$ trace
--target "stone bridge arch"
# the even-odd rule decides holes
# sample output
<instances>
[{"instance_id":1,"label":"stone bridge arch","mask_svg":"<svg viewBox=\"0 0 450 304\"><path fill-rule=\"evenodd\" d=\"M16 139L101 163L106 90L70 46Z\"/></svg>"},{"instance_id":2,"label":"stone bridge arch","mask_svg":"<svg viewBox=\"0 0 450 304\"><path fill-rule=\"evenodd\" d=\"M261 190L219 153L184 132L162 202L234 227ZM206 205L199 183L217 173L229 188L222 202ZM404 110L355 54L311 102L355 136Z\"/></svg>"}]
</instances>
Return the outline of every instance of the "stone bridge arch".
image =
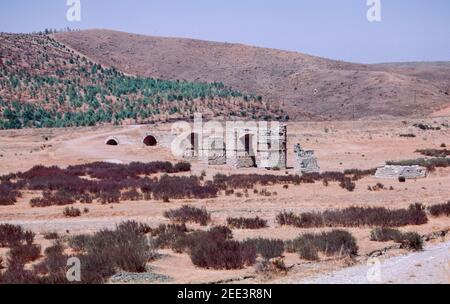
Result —
<instances>
[{"instance_id":1,"label":"stone bridge arch","mask_svg":"<svg viewBox=\"0 0 450 304\"><path fill-rule=\"evenodd\" d=\"M120 145L120 142L118 138L113 136L108 137L105 141L105 144L109 146L116 146Z\"/></svg>"}]
</instances>

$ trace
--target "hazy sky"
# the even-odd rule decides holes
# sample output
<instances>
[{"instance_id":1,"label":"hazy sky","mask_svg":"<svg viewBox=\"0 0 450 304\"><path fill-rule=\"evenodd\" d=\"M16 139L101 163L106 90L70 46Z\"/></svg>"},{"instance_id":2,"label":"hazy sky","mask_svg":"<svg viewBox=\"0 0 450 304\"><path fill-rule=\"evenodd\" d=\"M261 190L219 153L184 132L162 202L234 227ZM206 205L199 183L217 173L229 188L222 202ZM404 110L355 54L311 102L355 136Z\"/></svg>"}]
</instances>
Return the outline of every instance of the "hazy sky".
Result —
<instances>
[{"instance_id":1,"label":"hazy sky","mask_svg":"<svg viewBox=\"0 0 450 304\"><path fill-rule=\"evenodd\" d=\"M47 28L60 28L68 26L81 29L102 28L152 35L176 37L185 37L226 42L235 42L266 47L298 51L324 57L342 60L367 63L401 61L450 61L450 0L381 0L382 22L369 23L366 17L368 8L365 0L81 0L81 22L68 22L66 18L67 5L65 0L0 0L0 32L26 32L37 31Z\"/></svg>"}]
</instances>

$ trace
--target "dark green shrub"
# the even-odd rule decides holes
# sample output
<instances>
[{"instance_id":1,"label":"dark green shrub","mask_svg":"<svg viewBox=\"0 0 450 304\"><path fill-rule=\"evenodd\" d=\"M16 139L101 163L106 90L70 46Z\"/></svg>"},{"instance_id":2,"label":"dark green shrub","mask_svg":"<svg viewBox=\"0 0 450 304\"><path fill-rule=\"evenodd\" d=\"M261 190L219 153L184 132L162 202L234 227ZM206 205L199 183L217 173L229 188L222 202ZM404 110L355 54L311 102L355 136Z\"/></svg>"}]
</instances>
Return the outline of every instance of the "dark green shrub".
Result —
<instances>
[{"instance_id":1,"label":"dark green shrub","mask_svg":"<svg viewBox=\"0 0 450 304\"><path fill-rule=\"evenodd\" d=\"M412 250L418 251L423 250L423 241L422 237L418 234L414 232L410 232L403 234L401 242L403 248L406 248Z\"/></svg>"},{"instance_id":2,"label":"dark green shrub","mask_svg":"<svg viewBox=\"0 0 450 304\"><path fill-rule=\"evenodd\" d=\"M146 237L141 231L139 223L130 221L121 224L114 230L103 230L91 235L78 236L69 240L69 246L81 253L77 256L81 261L83 277L83 282L88 283L96 283L101 282L107 277L115 273L116 269L120 269L130 272L144 272L146 264L154 255Z\"/></svg>"},{"instance_id":3,"label":"dark green shrub","mask_svg":"<svg viewBox=\"0 0 450 304\"><path fill-rule=\"evenodd\" d=\"M48 232L44 233L44 239L49 240L54 240L59 239L59 234L56 232Z\"/></svg>"},{"instance_id":4,"label":"dark green shrub","mask_svg":"<svg viewBox=\"0 0 450 304\"><path fill-rule=\"evenodd\" d=\"M223 242L227 240L231 240L233 236L232 237L232 232L228 227L218 226L219 227L214 227L207 231L195 231L191 233L183 234L179 234L175 239L171 247L174 251L179 253L186 252L190 253L197 244L204 242Z\"/></svg>"},{"instance_id":5,"label":"dark green shrub","mask_svg":"<svg viewBox=\"0 0 450 304\"><path fill-rule=\"evenodd\" d=\"M164 216L176 222L185 223L190 222L197 223L203 226L205 226L211 221L211 217L204 207L202 209L186 205L178 209L164 212Z\"/></svg>"},{"instance_id":6,"label":"dark green shrub","mask_svg":"<svg viewBox=\"0 0 450 304\"><path fill-rule=\"evenodd\" d=\"M284 243L282 240L276 239L271 239L258 238L254 239L247 239L244 243L252 245L256 248L256 252L261 255L264 259L269 260L277 257L281 257L283 255L284 251Z\"/></svg>"},{"instance_id":7,"label":"dark green shrub","mask_svg":"<svg viewBox=\"0 0 450 304\"><path fill-rule=\"evenodd\" d=\"M319 258L318 253L321 252L329 256L337 255L342 256L352 256L356 255L358 251L358 247L355 239L349 232L341 230L332 230L334 231L317 234L304 234L293 241L291 246L295 249L301 258L309 260L318 260Z\"/></svg>"},{"instance_id":8,"label":"dark green shrub","mask_svg":"<svg viewBox=\"0 0 450 304\"><path fill-rule=\"evenodd\" d=\"M294 240L293 245L297 250L297 252L301 258L311 261L317 261L320 259L318 255L319 251L313 240L307 238L303 238L303 239Z\"/></svg>"},{"instance_id":9,"label":"dark green shrub","mask_svg":"<svg viewBox=\"0 0 450 304\"><path fill-rule=\"evenodd\" d=\"M230 240L212 241L208 238L198 240L200 241L191 249L190 254L191 260L195 266L210 269L224 269L228 270L233 269L240 269L246 266L254 265L256 258L256 251L255 247L251 245Z\"/></svg>"}]
</instances>

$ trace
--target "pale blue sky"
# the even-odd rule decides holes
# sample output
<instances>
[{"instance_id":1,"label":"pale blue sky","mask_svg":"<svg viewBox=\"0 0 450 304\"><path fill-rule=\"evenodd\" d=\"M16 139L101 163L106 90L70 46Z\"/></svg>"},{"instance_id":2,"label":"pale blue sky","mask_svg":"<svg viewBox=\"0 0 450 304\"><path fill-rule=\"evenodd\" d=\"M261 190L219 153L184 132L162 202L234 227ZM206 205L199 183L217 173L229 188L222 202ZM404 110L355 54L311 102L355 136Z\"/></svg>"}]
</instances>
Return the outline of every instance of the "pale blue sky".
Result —
<instances>
[{"instance_id":1,"label":"pale blue sky","mask_svg":"<svg viewBox=\"0 0 450 304\"><path fill-rule=\"evenodd\" d=\"M68 26L81 29L104 28L151 35L175 37L185 37L226 42L235 42L266 47L297 51L319 56L341 60L366 63L405 61L450 61L450 0L382 0L382 23L369 23L366 18L367 7L366 0L82 0L82 22L71 23L66 20L66 0L0 0L0 32L28 32L41 30L45 28L60 28Z\"/></svg>"}]
</instances>

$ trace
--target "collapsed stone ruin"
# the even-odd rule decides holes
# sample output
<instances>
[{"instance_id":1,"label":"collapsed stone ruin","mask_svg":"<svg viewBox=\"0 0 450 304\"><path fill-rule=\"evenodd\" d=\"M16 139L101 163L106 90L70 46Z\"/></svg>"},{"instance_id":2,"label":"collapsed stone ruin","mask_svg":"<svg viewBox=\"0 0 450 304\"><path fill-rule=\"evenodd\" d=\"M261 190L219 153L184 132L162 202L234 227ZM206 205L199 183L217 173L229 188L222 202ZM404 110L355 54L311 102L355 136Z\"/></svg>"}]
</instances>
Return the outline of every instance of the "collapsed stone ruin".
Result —
<instances>
[{"instance_id":1,"label":"collapsed stone ruin","mask_svg":"<svg viewBox=\"0 0 450 304\"><path fill-rule=\"evenodd\" d=\"M186 138L184 146L185 146L183 157L188 160L200 160L212 166L219 165L229 165L238 168L252 168L254 167L272 169L287 169L287 125L281 125L278 130L268 129L261 130L241 129L237 129L224 137L218 135L206 136L202 139L198 134L193 133Z\"/></svg>"},{"instance_id":2,"label":"collapsed stone ruin","mask_svg":"<svg viewBox=\"0 0 450 304\"><path fill-rule=\"evenodd\" d=\"M374 176L379 179L397 179L403 177L407 179L425 178L427 174L427 170L425 167L417 166L383 166L385 167L378 168Z\"/></svg>"},{"instance_id":3,"label":"collapsed stone ruin","mask_svg":"<svg viewBox=\"0 0 450 304\"><path fill-rule=\"evenodd\" d=\"M189 134L180 143L181 152L180 156L189 161L201 161L211 166L229 165L238 168L262 168L276 170L287 169L287 125L282 124L275 128L236 128L232 132L224 134L207 134L202 137L198 134L194 132ZM294 148L296 160L295 165L296 171L303 173L318 173L320 170L314 151L303 150L298 143ZM161 136L156 137L153 133L145 133L140 139L140 144L150 147L162 145L169 148L175 136ZM120 136L110 136L105 141L105 145L116 146L126 144L137 144L138 139L134 139L118 135Z\"/></svg>"},{"instance_id":4,"label":"collapsed stone ruin","mask_svg":"<svg viewBox=\"0 0 450 304\"><path fill-rule=\"evenodd\" d=\"M300 172L303 173L318 173L320 172L320 168L314 151L310 150L304 150L302 149L300 144L296 144L294 148L295 158L296 156L295 166L295 170Z\"/></svg>"}]
</instances>

